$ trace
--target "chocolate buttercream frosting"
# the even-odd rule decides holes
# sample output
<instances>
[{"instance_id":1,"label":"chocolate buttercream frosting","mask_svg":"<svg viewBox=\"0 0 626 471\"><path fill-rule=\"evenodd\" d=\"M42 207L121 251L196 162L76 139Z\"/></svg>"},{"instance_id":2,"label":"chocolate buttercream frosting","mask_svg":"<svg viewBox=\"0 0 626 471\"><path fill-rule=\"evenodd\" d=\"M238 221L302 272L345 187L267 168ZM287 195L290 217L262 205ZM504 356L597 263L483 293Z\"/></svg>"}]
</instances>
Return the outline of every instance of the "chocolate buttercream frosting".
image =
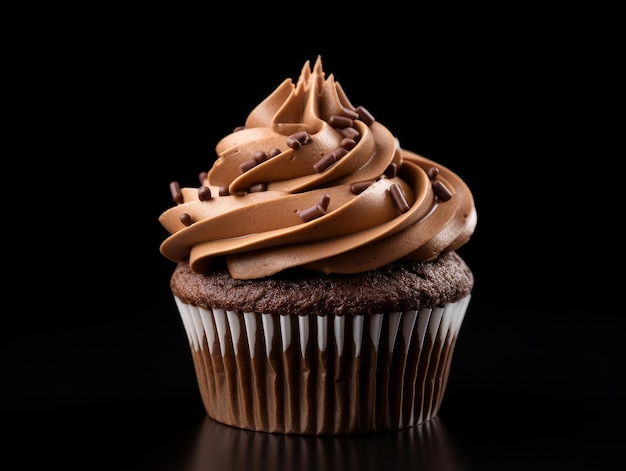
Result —
<instances>
[{"instance_id":1,"label":"chocolate buttercream frosting","mask_svg":"<svg viewBox=\"0 0 626 471\"><path fill-rule=\"evenodd\" d=\"M398 139L362 106L354 106L332 74L326 77L319 56L313 67L306 61L297 83L287 79L249 114L244 123L216 144L216 159L210 170L199 172L199 187L182 187L175 181L169 186L176 205L164 211L158 220L170 234L160 246L161 254L175 262L188 261L193 272L206 273L221 259L225 259L230 276L239 279L258 279L296 267L327 273L350 274L369 271L399 260L426 262L442 253L456 250L467 242L473 233L477 219L472 194L463 180L445 166L402 148Z\"/></svg>"}]
</instances>

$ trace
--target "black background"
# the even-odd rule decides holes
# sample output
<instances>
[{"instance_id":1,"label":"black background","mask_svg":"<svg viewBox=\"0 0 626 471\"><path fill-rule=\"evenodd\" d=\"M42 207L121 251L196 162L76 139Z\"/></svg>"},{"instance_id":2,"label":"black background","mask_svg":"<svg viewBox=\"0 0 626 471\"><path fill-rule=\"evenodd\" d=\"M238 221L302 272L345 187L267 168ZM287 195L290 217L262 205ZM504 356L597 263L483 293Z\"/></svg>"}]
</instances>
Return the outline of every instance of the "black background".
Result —
<instances>
[{"instance_id":1,"label":"black background","mask_svg":"<svg viewBox=\"0 0 626 471\"><path fill-rule=\"evenodd\" d=\"M617 252L620 191L613 168L623 154L603 146L618 129L607 116L620 111L614 97L618 59L610 50L617 33L608 14L583 12L495 12L497 22L474 10L419 17L381 8L367 21L302 21L311 13L286 9L284 18L243 24L235 14L170 16L168 11L83 13L81 21L48 22L43 11L15 39L25 49L10 51L12 88L11 171L5 170L6 260L1 338L0 460L15 458L25 470L44 465L132 470L265 469L379 469L381 465L431 470L433 460L455 469L613 469L611 463L622 460L620 429L624 418L622 271ZM251 110L286 78L297 80L304 62L320 54L327 74L333 73L354 105L363 105L398 137L402 146L439 162L458 173L473 190L479 222L472 240L459 250L476 275L474 295L457 344L448 389L436 423L422 431L326 439L262 436L211 423L202 409L184 331L168 289L172 265L157 250L166 233L156 218L173 204L167 184L196 185L198 173L211 167L216 142L244 120Z\"/></svg>"}]
</instances>

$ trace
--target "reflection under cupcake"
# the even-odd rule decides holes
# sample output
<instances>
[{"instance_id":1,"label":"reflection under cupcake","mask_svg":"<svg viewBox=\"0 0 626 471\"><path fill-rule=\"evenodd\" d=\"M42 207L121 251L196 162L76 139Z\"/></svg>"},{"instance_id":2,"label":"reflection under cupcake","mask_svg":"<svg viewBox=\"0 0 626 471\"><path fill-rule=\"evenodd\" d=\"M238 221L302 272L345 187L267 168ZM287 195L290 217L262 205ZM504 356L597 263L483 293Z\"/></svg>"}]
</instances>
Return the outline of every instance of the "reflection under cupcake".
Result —
<instances>
[{"instance_id":1,"label":"reflection under cupcake","mask_svg":"<svg viewBox=\"0 0 626 471\"><path fill-rule=\"evenodd\" d=\"M226 470L231 471L283 470L316 471L325 469L332 470L425 469L452 471L460 471L464 469L462 453L456 448L440 418L436 417L418 426L403 430L380 434L333 436L317 436L270 434L239 429L221 424L207 417L202 424L190 453L188 471Z\"/></svg>"}]
</instances>

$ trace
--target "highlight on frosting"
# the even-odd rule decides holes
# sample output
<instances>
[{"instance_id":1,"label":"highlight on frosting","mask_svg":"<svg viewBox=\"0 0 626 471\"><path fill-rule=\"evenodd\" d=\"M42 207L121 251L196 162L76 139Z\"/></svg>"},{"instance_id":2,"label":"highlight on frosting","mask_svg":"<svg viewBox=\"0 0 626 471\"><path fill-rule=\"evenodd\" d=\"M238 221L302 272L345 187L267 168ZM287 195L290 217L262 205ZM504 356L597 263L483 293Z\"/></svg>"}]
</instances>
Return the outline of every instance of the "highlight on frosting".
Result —
<instances>
[{"instance_id":1,"label":"highlight on frosting","mask_svg":"<svg viewBox=\"0 0 626 471\"><path fill-rule=\"evenodd\" d=\"M158 220L170 234L160 246L161 254L175 262L188 260L193 272L206 272L217 258L224 258L232 277L236 279L257 279L296 267L328 273L355 273L381 267L395 260L430 261L442 252L456 250L468 241L476 226L476 212L471 192L462 179L442 165L401 147L397 138L362 106L353 106L334 75L325 76L319 55L313 66L306 61L297 83L287 78L247 116L246 122L216 144L217 159L209 171L199 173L199 187L181 187L174 181L169 187L176 205L162 212Z\"/></svg>"}]
</instances>

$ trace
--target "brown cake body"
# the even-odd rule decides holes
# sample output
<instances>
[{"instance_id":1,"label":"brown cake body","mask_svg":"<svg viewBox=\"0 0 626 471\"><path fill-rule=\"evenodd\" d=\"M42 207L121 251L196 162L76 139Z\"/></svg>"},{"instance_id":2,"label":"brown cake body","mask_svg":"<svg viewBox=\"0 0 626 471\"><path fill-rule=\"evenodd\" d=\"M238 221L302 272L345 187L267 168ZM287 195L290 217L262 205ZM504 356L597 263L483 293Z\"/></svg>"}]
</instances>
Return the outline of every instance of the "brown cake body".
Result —
<instances>
[{"instance_id":1,"label":"brown cake body","mask_svg":"<svg viewBox=\"0 0 626 471\"><path fill-rule=\"evenodd\" d=\"M215 270L207 274L199 274L192 271L187 263L179 263L171 279L172 293L185 303L206 308L218 307L239 312L253 312L288 315L352 315L402 311L436 306L458 300L470 293L474 280L470 269L456 252L444 253L436 260L426 263L404 261L392 263L382 268L352 275L331 274L325 275L304 270L284 273L258 280L234 280L225 268Z\"/></svg>"}]
</instances>

